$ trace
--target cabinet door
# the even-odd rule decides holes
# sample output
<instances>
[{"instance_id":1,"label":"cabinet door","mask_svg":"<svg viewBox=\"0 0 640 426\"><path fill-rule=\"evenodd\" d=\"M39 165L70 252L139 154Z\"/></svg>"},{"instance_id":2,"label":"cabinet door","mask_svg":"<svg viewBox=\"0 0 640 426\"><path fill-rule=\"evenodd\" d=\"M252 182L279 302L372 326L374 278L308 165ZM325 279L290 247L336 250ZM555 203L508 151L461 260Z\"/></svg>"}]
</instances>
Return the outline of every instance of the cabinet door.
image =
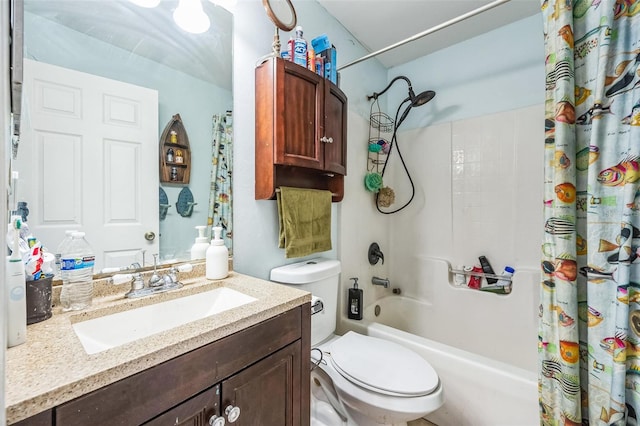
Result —
<instances>
[{"instance_id":1,"label":"cabinet door","mask_svg":"<svg viewBox=\"0 0 640 426\"><path fill-rule=\"evenodd\" d=\"M324 142L324 170L343 175L346 175L347 127L347 98L343 92L339 90L336 85L325 83L325 90L324 97L325 101L324 110L324 138L320 139Z\"/></svg>"},{"instance_id":2,"label":"cabinet door","mask_svg":"<svg viewBox=\"0 0 640 426\"><path fill-rule=\"evenodd\" d=\"M322 148L319 142L323 132L322 125L322 113L323 85L320 77L293 63L289 62L278 68L278 79L282 78L282 85L277 84L277 102L275 126L275 163L279 164L319 169L323 168Z\"/></svg>"},{"instance_id":3,"label":"cabinet door","mask_svg":"<svg viewBox=\"0 0 640 426\"><path fill-rule=\"evenodd\" d=\"M234 426L296 426L309 423L307 418L305 422L300 418L301 414L301 342L297 341L276 352L259 362L226 380L222 384L222 413L230 406L240 408L240 414Z\"/></svg>"},{"instance_id":4,"label":"cabinet door","mask_svg":"<svg viewBox=\"0 0 640 426\"><path fill-rule=\"evenodd\" d=\"M213 387L171 409L143 425L148 426L165 426L169 425L182 426L200 426L209 425L209 421L212 417L220 415L219 410L220 386L217 385Z\"/></svg>"}]
</instances>

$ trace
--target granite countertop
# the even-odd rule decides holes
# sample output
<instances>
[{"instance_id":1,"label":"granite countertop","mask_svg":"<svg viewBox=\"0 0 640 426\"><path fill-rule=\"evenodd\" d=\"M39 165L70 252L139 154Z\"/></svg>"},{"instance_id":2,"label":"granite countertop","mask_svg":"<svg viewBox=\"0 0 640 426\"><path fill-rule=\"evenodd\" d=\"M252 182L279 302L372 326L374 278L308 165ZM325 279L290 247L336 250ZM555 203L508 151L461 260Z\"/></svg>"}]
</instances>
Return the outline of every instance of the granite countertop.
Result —
<instances>
[{"instance_id":1,"label":"granite countertop","mask_svg":"<svg viewBox=\"0 0 640 426\"><path fill-rule=\"evenodd\" d=\"M130 285L95 284L93 304L89 309L82 311L62 312L59 307L54 307L52 318L27 326L27 343L7 349L5 372L6 378L5 395L7 422L11 424L68 401L239 331L310 301L312 295L304 291L237 273L231 272L227 279L216 281L205 280L202 275L186 279L180 278L185 286L178 290L138 299L124 299ZM91 355L87 354L72 327L73 323L140 306L213 289L222 286L237 290L258 299L254 302L129 343ZM54 291L54 305L57 296Z\"/></svg>"}]
</instances>

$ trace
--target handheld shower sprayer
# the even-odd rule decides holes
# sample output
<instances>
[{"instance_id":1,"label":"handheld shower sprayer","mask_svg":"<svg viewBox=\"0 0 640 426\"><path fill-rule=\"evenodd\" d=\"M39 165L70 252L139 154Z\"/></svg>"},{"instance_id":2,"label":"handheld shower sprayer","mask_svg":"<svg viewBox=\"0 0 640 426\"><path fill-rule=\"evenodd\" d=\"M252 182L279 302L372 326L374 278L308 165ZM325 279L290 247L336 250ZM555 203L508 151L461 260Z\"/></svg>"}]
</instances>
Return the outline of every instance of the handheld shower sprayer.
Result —
<instances>
[{"instance_id":1,"label":"handheld shower sprayer","mask_svg":"<svg viewBox=\"0 0 640 426\"><path fill-rule=\"evenodd\" d=\"M393 129L393 134L391 140L391 146L389 153L384 161L384 165L381 174L383 177L391 154L391 149L395 146L404 169L407 175L412 191L410 199L403 206L391 211L385 211L381 210L378 200L379 193L376 193L376 207L379 212L385 214L390 214L398 212L408 206L412 201L415 195L415 187L412 179L403 158L397 142L397 130L402 123L406 118L412 108L424 105L434 98L436 93L430 90L421 92L417 96L413 89L411 81L405 76L397 76L380 92L375 92L371 95L366 96L368 100L376 100L383 94L398 80L403 79L408 85L408 97L401 102L396 112L396 120ZM409 103L400 116L400 110L408 101Z\"/></svg>"}]
</instances>

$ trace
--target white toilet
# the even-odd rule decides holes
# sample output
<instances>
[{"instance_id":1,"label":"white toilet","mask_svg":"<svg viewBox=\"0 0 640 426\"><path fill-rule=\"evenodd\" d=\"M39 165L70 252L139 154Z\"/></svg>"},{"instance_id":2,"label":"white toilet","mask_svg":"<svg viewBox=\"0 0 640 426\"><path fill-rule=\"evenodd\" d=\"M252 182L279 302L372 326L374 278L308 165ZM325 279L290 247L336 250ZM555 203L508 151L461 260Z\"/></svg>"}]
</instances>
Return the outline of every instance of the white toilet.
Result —
<instances>
[{"instance_id":1,"label":"white toilet","mask_svg":"<svg viewBox=\"0 0 640 426\"><path fill-rule=\"evenodd\" d=\"M340 261L320 258L295 263L272 269L270 279L276 282L297 287L312 293L311 342L311 360L319 366L311 371L311 414L311 426L361 425L406 425L407 421L415 420L439 408L444 402L442 386L436 373L429 363L412 351L390 341L363 335L350 331L342 336L334 335L337 313Z\"/></svg>"}]
</instances>

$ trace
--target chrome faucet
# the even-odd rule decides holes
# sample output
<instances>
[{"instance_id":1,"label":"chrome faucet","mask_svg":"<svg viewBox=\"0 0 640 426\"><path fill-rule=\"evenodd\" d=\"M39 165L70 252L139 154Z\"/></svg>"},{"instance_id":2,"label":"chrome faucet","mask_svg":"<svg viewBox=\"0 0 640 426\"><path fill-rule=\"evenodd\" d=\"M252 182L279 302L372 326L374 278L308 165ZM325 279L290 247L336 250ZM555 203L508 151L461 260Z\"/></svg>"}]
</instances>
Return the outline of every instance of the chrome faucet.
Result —
<instances>
[{"instance_id":1,"label":"chrome faucet","mask_svg":"<svg viewBox=\"0 0 640 426\"><path fill-rule=\"evenodd\" d=\"M372 278L372 284L375 285L383 286L384 288L388 288L390 284L390 283L389 279L381 278L375 276L373 277Z\"/></svg>"},{"instance_id":2,"label":"chrome faucet","mask_svg":"<svg viewBox=\"0 0 640 426\"><path fill-rule=\"evenodd\" d=\"M183 284L179 282L177 277L178 269L173 265L166 274L162 275L158 274L157 269L157 254L154 254L154 270L146 285L140 273L134 274L131 283L131 290L125 294L125 297L130 298L136 298L158 293L160 293L175 289L181 288Z\"/></svg>"}]
</instances>

